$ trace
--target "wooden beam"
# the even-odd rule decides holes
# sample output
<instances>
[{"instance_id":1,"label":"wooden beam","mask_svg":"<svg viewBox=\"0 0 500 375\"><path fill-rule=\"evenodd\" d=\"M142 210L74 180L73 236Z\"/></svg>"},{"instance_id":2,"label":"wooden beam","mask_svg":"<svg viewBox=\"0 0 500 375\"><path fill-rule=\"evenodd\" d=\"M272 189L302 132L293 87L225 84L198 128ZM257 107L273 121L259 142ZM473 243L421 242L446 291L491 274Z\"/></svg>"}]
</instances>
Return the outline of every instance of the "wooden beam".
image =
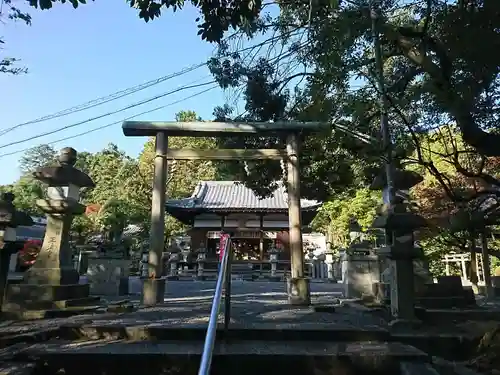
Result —
<instances>
[{"instance_id":1,"label":"wooden beam","mask_svg":"<svg viewBox=\"0 0 500 375\"><path fill-rule=\"evenodd\" d=\"M219 149L209 150L187 149L169 149L167 152L167 159L172 160L281 160L286 158L286 150L266 149Z\"/></svg>"}]
</instances>

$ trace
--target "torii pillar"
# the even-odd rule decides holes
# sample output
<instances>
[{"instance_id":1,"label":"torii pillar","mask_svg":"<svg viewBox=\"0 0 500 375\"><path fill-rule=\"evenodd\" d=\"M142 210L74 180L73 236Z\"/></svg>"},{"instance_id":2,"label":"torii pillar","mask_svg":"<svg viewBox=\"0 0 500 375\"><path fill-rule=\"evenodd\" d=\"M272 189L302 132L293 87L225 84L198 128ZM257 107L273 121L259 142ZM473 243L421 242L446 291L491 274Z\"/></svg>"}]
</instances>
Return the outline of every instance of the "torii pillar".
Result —
<instances>
[{"instance_id":1,"label":"torii pillar","mask_svg":"<svg viewBox=\"0 0 500 375\"><path fill-rule=\"evenodd\" d=\"M295 305L310 305L310 290L309 279L304 278L304 256L302 234L301 200L300 189L299 147L299 141L297 133L293 133L287 136L287 182L289 215L289 245L291 261L291 277L287 278L287 292L289 303Z\"/></svg>"},{"instance_id":2,"label":"torii pillar","mask_svg":"<svg viewBox=\"0 0 500 375\"><path fill-rule=\"evenodd\" d=\"M150 247L148 257L148 279L143 279L143 296L142 301L144 305L153 305L163 302L165 291L165 287L166 279L162 277L163 271L162 257L164 248L165 228L165 208L168 171L166 154L168 149L168 135L164 132L157 132L155 139L154 172L152 198L150 240Z\"/></svg>"},{"instance_id":3,"label":"torii pillar","mask_svg":"<svg viewBox=\"0 0 500 375\"><path fill-rule=\"evenodd\" d=\"M167 171L167 159L178 160L282 160L287 159L289 216L289 233L291 260L291 276L287 281L287 288L289 303L295 305L310 305L309 280L304 277L304 256L302 242L302 227L300 197L299 142L299 133L303 134L330 128L328 123L280 122L267 123L257 122L162 122L126 121L122 125L124 136L151 136L156 137L154 178L152 204L149 261L149 278L144 280L143 299L144 304L151 305L162 302L165 289L165 280L160 277L162 269L161 256L163 252ZM169 136L211 137L258 136L287 137L287 150L267 149L234 149L194 150L186 149L176 150L168 149L168 140Z\"/></svg>"}]
</instances>

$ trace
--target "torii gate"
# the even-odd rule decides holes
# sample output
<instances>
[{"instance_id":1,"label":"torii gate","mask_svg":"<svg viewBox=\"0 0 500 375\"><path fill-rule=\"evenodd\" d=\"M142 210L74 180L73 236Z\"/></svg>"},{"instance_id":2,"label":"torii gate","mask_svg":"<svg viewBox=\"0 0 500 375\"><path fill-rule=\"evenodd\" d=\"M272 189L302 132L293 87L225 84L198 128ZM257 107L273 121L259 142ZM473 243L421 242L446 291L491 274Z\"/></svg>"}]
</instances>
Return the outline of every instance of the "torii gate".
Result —
<instances>
[{"instance_id":1,"label":"torii gate","mask_svg":"<svg viewBox=\"0 0 500 375\"><path fill-rule=\"evenodd\" d=\"M149 260L149 279L144 280L143 295L143 304L154 305L163 301L165 279L160 278L162 270L161 259L164 243L165 208L167 171L167 159L178 160L267 160L286 160L288 178L287 183L289 210L289 237L291 261L291 277L287 281L288 302L295 305L310 305L310 290L309 281L304 276L304 259L302 241L302 225L300 201L299 133L310 133L331 127L328 123L280 122L267 123L259 122L167 122L127 121L122 124L124 136L155 136L154 176L152 200ZM248 136L286 136L286 150L272 149L218 149L214 150L168 149L168 136L213 137Z\"/></svg>"}]
</instances>

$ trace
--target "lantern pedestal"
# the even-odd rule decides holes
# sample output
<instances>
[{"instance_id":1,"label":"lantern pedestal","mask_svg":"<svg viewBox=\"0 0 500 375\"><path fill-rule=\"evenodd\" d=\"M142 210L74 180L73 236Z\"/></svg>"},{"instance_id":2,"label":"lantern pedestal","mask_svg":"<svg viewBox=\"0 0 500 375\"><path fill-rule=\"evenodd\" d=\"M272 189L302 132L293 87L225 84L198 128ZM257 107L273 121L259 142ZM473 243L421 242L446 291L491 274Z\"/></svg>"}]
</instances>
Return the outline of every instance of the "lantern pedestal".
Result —
<instances>
[{"instance_id":1,"label":"lantern pedestal","mask_svg":"<svg viewBox=\"0 0 500 375\"><path fill-rule=\"evenodd\" d=\"M8 286L6 297L7 302L4 306L4 312L17 318L31 319L70 315L96 310L98 306L88 306L97 300L89 296L89 284L79 284L79 275L72 263L72 252L68 242L68 235L74 213L79 215L85 207L75 201L64 201L38 200L37 204L47 215L47 225L43 244L34 264L25 274L22 283Z\"/></svg>"},{"instance_id":2,"label":"lantern pedestal","mask_svg":"<svg viewBox=\"0 0 500 375\"><path fill-rule=\"evenodd\" d=\"M47 222L46 231L42 247L33 266L26 272L24 278L25 282L29 284L48 285L70 285L79 283L79 272L74 268L72 260L72 251L68 242L68 236L73 216L84 212L85 207L77 202L69 200L65 201L42 200L38 200L36 205L47 214Z\"/></svg>"}]
</instances>

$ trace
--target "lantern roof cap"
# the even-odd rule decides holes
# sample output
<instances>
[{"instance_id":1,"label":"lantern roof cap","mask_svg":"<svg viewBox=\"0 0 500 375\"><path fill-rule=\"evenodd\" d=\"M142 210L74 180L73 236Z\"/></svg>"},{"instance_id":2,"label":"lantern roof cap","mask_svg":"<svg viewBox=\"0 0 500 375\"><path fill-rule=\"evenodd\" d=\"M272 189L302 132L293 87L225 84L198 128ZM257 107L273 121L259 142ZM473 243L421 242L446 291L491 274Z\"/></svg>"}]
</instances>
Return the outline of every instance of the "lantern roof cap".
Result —
<instances>
[{"instance_id":1,"label":"lantern roof cap","mask_svg":"<svg viewBox=\"0 0 500 375\"><path fill-rule=\"evenodd\" d=\"M85 173L74 167L77 160L77 151L70 147L61 148L60 154L58 157L58 165L54 166L48 166L40 168L32 174L35 178L51 186L58 187L73 185L80 187L95 187L95 185L91 178Z\"/></svg>"}]
</instances>

